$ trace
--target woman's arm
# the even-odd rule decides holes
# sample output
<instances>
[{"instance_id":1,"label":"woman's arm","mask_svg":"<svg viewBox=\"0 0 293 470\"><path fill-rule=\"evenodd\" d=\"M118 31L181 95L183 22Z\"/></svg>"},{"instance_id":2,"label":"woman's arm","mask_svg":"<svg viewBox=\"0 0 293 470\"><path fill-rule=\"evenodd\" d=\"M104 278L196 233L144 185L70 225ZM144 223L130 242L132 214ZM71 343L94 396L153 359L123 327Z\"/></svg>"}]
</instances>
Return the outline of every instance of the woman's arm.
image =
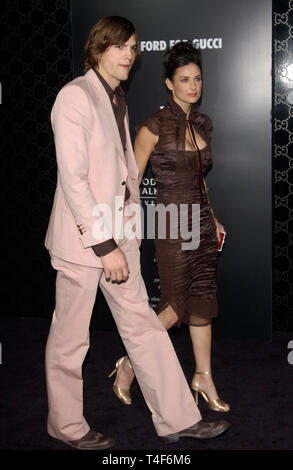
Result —
<instances>
[{"instance_id":1,"label":"woman's arm","mask_svg":"<svg viewBox=\"0 0 293 470\"><path fill-rule=\"evenodd\" d=\"M149 131L147 127L143 126L140 129L135 139L134 146L134 151L139 171L139 184L140 184L147 165L149 159L151 154L159 139L159 136L156 135Z\"/></svg>"}]
</instances>

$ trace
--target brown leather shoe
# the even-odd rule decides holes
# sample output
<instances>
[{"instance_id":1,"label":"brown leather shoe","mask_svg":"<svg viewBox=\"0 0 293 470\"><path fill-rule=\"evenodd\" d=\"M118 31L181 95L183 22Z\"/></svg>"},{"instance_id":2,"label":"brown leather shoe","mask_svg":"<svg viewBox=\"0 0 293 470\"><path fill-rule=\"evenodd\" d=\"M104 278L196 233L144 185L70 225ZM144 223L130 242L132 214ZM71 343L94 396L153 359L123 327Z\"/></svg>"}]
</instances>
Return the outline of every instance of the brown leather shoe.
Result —
<instances>
[{"instance_id":1,"label":"brown leather shoe","mask_svg":"<svg viewBox=\"0 0 293 470\"><path fill-rule=\"evenodd\" d=\"M226 421L222 420L217 422L207 422L201 421L190 427L177 433L172 434L160 437L164 442L171 443L178 442L180 438L188 438L186 437L197 439L208 439L213 438L218 436L227 430L231 425Z\"/></svg>"},{"instance_id":2,"label":"brown leather shoe","mask_svg":"<svg viewBox=\"0 0 293 470\"><path fill-rule=\"evenodd\" d=\"M91 429L90 429L88 433L80 439L72 441L61 440L65 443L73 447L78 450L102 450L110 448L115 445L115 440L110 437L106 437L99 433Z\"/></svg>"}]
</instances>

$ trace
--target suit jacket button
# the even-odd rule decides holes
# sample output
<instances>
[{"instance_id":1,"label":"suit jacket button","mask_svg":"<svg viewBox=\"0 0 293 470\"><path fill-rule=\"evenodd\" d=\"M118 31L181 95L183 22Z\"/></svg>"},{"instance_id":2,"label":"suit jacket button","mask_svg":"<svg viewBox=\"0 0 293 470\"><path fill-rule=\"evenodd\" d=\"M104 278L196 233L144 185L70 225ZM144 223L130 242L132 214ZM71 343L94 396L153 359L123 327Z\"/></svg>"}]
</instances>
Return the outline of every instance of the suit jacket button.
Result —
<instances>
[{"instance_id":1,"label":"suit jacket button","mask_svg":"<svg viewBox=\"0 0 293 470\"><path fill-rule=\"evenodd\" d=\"M120 184L125 185L127 183L124 181Z\"/></svg>"}]
</instances>

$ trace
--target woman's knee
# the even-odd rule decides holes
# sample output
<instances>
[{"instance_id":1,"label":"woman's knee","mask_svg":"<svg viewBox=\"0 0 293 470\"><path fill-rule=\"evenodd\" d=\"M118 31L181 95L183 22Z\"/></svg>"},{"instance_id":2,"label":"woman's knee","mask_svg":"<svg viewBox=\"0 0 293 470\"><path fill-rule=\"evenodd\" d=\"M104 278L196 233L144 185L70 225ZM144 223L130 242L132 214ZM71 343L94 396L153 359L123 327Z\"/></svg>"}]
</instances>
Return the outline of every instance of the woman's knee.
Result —
<instances>
[{"instance_id":1,"label":"woman's knee","mask_svg":"<svg viewBox=\"0 0 293 470\"><path fill-rule=\"evenodd\" d=\"M168 305L165 310L161 312L161 316L162 315L164 319L164 323L167 328L169 328L176 324L178 320L178 316L174 309L169 305Z\"/></svg>"}]
</instances>

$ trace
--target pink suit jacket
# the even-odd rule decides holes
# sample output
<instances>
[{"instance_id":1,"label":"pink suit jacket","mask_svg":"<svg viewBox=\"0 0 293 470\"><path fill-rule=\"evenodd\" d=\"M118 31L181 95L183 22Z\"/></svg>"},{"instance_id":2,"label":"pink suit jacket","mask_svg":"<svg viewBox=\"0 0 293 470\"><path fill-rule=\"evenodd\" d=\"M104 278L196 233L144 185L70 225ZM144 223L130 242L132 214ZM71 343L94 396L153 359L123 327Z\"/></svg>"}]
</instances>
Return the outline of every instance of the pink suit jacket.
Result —
<instances>
[{"instance_id":1,"label":"pink suit jacket","mask_svg":"<svg viewBox=\"0 0 293 470\"><path fill-rule=\"evenodd\" d=\"M45 245L51 254L67 261L88 266L102 267L101 259L95 255L91 247L112 237L118 242L118 236L123 226L123 206L126 184L130 192L128 203L139 204L138 170L131 143L127 115L125 119L126 139L127 150L124 155L118 128L109 98L103 86L93 70L89 70L85 75L75 79L63 87L57 96L52 111L51 117L55 143L58 170L55 196L45 241ZM108 218L104 217L105 207L112 211L112 228ZM93 230L97 223L102 230L97 231ZM136 222L140 215L137 210Z\"/></svg>"}]
</instances>

